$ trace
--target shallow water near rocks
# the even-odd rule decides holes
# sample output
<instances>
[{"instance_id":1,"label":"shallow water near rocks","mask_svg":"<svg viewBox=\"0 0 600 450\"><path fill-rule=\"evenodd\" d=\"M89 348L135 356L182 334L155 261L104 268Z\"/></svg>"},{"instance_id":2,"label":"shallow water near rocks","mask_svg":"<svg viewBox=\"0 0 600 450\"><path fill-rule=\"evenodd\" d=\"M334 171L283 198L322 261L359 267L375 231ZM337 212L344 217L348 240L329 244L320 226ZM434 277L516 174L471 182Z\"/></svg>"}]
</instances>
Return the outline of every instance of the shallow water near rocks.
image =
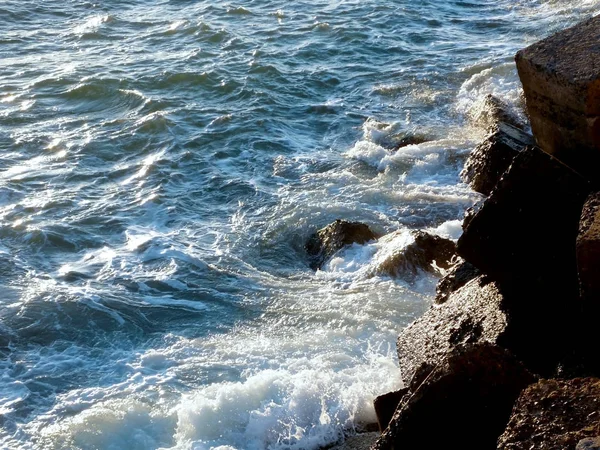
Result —
<instances>
[{"instance_id":1,"label":"shallow water near rocks","mask_svg":"<svg viewBox=\"0 0 600 450\"><path fill-rule=\"evenodd\" d=\"M492 92L523 117L513 54L520 48L600 11L598 1L321 1L285 3L259 0L236 4L195 1L6 1L0 4L0 199L0 449L316 449L336 442L374 418L372 398L401 386L394 350L397 333L430 305L437 279L431 274L408 280L372 276L384 255L410 244L408 229L423 229L457 239L464 210L479 198L457 177L466 156L484 132L467 122L468 111ZM316 273L309 269L303 244L312 232L338 218L366 222L379 234L400 230L392 240L348 247ZM427 142L391 151L403 138L425 136Z\"/></svg>"}]
</instances>

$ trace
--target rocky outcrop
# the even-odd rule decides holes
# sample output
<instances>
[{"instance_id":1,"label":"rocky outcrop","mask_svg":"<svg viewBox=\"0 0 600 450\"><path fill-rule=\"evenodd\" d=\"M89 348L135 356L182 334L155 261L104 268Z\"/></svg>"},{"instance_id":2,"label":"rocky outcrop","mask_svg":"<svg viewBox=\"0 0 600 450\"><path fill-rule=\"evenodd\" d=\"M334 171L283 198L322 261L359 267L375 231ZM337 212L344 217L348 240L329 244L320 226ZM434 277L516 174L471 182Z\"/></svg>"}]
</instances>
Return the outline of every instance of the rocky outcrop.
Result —
<instances>
[{"instance_id":1,"label":"rocky outcrop","mask_svg":"<svg viewBox=\"0 0 600 450\"><path fill-rule=\"evenodd\" d=\"M595 181L599 181L598 168L600 164L600 48L600 16L596 16L572 28L562 31L518 52L516 56L517 69L523 86L532 129L539 146L544 150Z\"/></svg>"},{"instance_id":2,"label":"rocky outcrop","mask_svg":"<svg viewBox=\"0 0 600 450\"><path fill-rule=\"evenodd\" d=\"M453 241L421 231L414 231L412 234L414 238L413 242L403 249L392 254L378 265L376 272L379 275L387 275L397 277L415 276L419 270L433 272L439 269L449 269L452 265L452 259L456 251L456 245Z\"/></svg>"},{"instance_id":3,"label":"rocky outcrop","mask_svg":"<svg viewBox=\"0 0 600 450\"><path fill-rule=\"evenodd\" d=\"M503 101L497 97L491 94L487 94L481 102L476 103L474 106L469 112L468 116L474 124L487 129L490 129L494 127L499 123L503 123L508 124L519 129L523 129L524 125L515 114L511 113L508 105Z\"/></svg>"},{"instance_id":4,"label":"rocky outcrop","mask_svg":"<svg viewBox=\"0 0 600 450\"><path fill-rule=\"evenodd\" d=\"M579 276L581 295L587 308L595 313L599 312L600 306L600 191L591 195L585 203L581 217L579 231L576 244L577 254L577 261Z\"/></svg>"},{"instance_id":5,"label":"rocky outcrop","mask_svg":"<svg viewBox=\"0 0 600 450\"><path fill-rule=\"evenodd\" d=\"M470 185L472 189L484 195L489 195L501 177L508 168L515 157L529 145L533 145L533 138L529 135L507 123L499 122L493 128L491 134L471 152L461 173L461 179Z\"/></svg>"},{"instance_id":6,"label":"rocky outcrop","mask_svg":"<svg viewBox=\"0 0 600 450\"><path fill-rule=\"evenodd\" d=\"M408 387L400 390L391 392L377 397L374 402L374 407L377 418L379 431L385 430L389 424L398 406L405 395L409 392Z\"/></svg>"},{"instance_id":7,"label":"rocky outcrop","mask_svg":"<svg viewBox=\"0 0 600 450\"><path fill-rule=\"evenodd\" d=\"M572 450L590 447L600 434L600 378L580 378L569 380L542 380L530 386L522 392L515 406L506 429L498 441L498 448L504 450L528 450L533 448L547 450Z\"/></svg>"},{"instance_id":8,"label":"rocky outcrop","mask_svg":"<svg viewBox=\"0 0 600 450\"><path fill-rule=\"evenodd\" d=\"M576 259L574 242L577 236L581 210L591 188L583 178L556 159L536 148L528 148L515 158L509 170L502 176L496 188L469 222L458 242L458 254L493 279L514 282L522 281L528 284L545 284L552 285L557 295L575 296L573 289L577 284Z\"/></svg>"},{"instance_id":9,"label":"rocky outcrop","mask_svg":"<svg viewBox=\"0 0 600 450\"><path fill-rule=\"evenodd\" d=\"M451 267L437 284L435 302L437 304L441 304L446 302L451 294L459 289L467 283L481 274L481 273L476 267L460 258L452 267Z\"/></svg>"},{"instance_id":10,"label":"rocky outcrop","mask_svg":"<svg viewBox=\"0 0 600 450\"><path fill-rule=\"evenodd\" d=\"M350 222L342 220L336 220L335 222L319 230L311 236L305 245L305 247L310 259L310 267L314 270L321 268L324 263L343 247L354 243L363 244L372 240L377 239L377 235L366 225L358 222Z\"/></svg>"},{"instance_id":11,"label":"rocky outcrop","mask_svg":"<svg viewBox=\"0 0 600 450\"><path fill-rule=\"evenodd\" d=\"M466 345L457 347L442 360L414 390L404 396L389 425L372 448L376 450L430 448L491 449L508 421L513 403L523 388L535 381L535 377L523 367L521 363L506 351L489 343Z\"/></svg>"}]
</instances>

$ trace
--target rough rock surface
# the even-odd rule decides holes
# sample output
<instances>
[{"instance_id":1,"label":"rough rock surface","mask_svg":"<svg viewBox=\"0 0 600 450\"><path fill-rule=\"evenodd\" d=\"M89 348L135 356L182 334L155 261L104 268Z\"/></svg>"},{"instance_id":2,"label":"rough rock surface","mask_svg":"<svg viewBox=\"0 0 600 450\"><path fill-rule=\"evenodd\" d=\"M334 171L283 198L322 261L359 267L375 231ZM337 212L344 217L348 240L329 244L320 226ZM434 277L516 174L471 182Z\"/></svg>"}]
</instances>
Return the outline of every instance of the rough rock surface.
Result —
<instances>
[{"instance_id":1,"label":"rough rock surface","mask_svg":"<svg viewBox=\"0 0 600 450\"><path fill-rule=\"evenodd\" d=\"M377 397L374 402L375 411L377 418L379 430L382 431L387 427L395 412L397 407L404 396L408 393L409 389L405 388L400 390L391 392Z\"/></svg>"},{"instance_id":2,"label":"rough rock surface","mask_svg":"<svg viewBox=\"0 0 600 450\"><path fill-rule=\"evenodd\" d=\"M575 450L600 450L600 436L598 436L594 438L585 438L580 441L579 442L576 447Z\"/></svg>"},{"instance_id":3,"label":"rough rock surface","mask_svg":"<svg viewBox=\"0 0 600 450\"><path fill-rule=\"evenodd\" d=\"M379 265L375 271L379 274L383 274L393 276L399 276L414 275L420 270L433 272L436 270L433 264L442 269L449 269L452 265L452 259L456 251L456 245L453 241L421 231L413 231L414 242L410 244L404 249L393 254Z\"/></svg>"},{"instance_id":4,"label":"rough rock surface","mask_svg":"<svg viewBox=\"0 0 600 450\"><path fill-rule=\"evenodd\" d=\"M342 220L336 220L335 222L319 230L311 236L305 245L305 248L310 258L310 265L313 270L318 269L339 250L345 246L355 243L361 244L376 239L377 235L371 231L367 225L357 222L350 222Z\"/></svg>"},{"instance_id":5,"label":"rough rock surface","mask_svg":"<svg viewBox=\"0 0 600 450\"><path fill-rule=\"evenodd\" d=\"M451 293L452 293L459 289L467 283L481 274L479 270L471 264L459 257L459 261L454 264L445 274L436 287L436 292L435 303L440 304L445 303L448 299Z\"/></svg>"},{"instance_id":6,"label":"rough rock surface","mask_svg":"<svg viewBox=\"0 0 600 450\"><path fill-rule=\"evenodd\" d=\"M509 106L499 98L489 93L482 101L477 103L467 116L476 124L485 128L492 128L499 123L505 123L522 130L524 126L516 115L509 112Z\"/></svg>"},{"instance_id":7,"label":"rough rock surface","mask_svg":"<svg viewBox=\"0 0 600 450\"><path fill-rule=\"evenodd\" d=\"M379 436L379 432L371 432L369 433L363 433L352 436L346 437L343 443L333 447L329 447L329 450L369 450Z\"/></svg>"},{"instance_id":8,"label":"rough rock surface","mask_svg":"<svg viewBox=\"0 0 600 450\"><path fill-rule=\"evenodd\" d=\"M490 135L471 152L461 173L461 179L466 183L470 184L473 190L487 196L491 193L500 178L509 167L515 157L529 145L533 145L533 138L529 135L511 125L504 123L498 123L493 129Z\"/></svg>"},{"instance_id":9,"label":"rough rock surface","mask_svg":"<svg viewBox=\"0 0 600 450\"><path fill-rule=\"evenodd\" d=\"M437 448L483 449L494 448L496 440L506 425L514 402L523 388L535 381L535 377L530 373L507 351L488 343L460 346L442 360L411 394L404 397L388 427L372 448L376 450L398 449Z\"/></svg>"},{"instance_id":10,"label":"rough rock surface","mask_svg":"<svg viewBox=\"0 0 600 450\"><path fill-rule=\"evenodd\" d=\"M458 254L495 280L527 280L528 284L550 284L562 294L576 295L577 275L575 245L582 207L591 189L587 181L554 158L537 148L529 148L518 154L508 171L503 175L495 189L476 214L470 220L458 242Z\"/></svg>"},{"instance_id":11,"label":"rough rock surface","mask_svg":"<svg viewBox=\"0 0 600 450\"><path fill-rule=\"evenodd\" d=\"M600 434L600 378L578 378L570 380L542 380L530 386L521 393L506 429L498 441L498 448L504 450L528 450L533 448L543 450L574 450L578 448L590 448L578 443L587 438L597 438Z\"/></svg>"},{"instance_id":12,"label":"rough rock surface","mask_svg":"<svg viewBox=\"0 0 600 450\"><path fill-rule=\"evenodd\" d=\"M600 72L600 15L557 33L518 52L516 58L518 72L523 86L532 129L539 146L575 169L597 181L599 177L597 168L600 164Z\"/></svg>"},{"instance_id":13,"label":"rough rock surface","mask_svg":"<svg viewBox=\"0 0 600 450\"><path fill-rule=\"evenodd\" d=\"M587 200L584 206L581 217L579 231L577 238L577 260L581 294L587 307L596 310L600 307L600 191L591 195Z\"/></svg>"}]
</instances>

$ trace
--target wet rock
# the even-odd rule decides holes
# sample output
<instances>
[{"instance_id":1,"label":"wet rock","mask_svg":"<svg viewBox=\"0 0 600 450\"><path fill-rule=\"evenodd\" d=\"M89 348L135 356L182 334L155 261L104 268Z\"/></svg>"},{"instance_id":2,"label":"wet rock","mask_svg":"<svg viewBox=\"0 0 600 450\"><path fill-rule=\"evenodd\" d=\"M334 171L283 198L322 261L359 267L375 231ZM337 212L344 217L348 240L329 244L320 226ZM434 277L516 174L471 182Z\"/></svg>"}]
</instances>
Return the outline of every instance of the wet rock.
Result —
<instances>
[{"instance_id":1,"label":"wet rock","mask_svg":"<svg viewBox=\"0 0 600 450\"><path fill-rule=\"evenodd\" d=\"M321 268L323 264L339 250L345 246L355 243L362 244L372 240L377 239L377 235L371 231L367 225L357 222L350 222L338 219L331 224L319 230L311 236L305 245L305 247L310 259L310 267L314 270Z\"/></svg>"},{"instance_id":2,"label":"wet rock","mask_svg":"<svg viewBox=\"0 0 600 450\"><path fill-rule=\"evenodd\" d=\"M349 436L345 438L343 443L333 447L329 447L329 450L369 450L379 436L379 432L372 432L368 433L363 433L352 436Z\"/></svg>"},{"instance_id":3,"label":"wet rock","mask_svg":"<svg viewBox=\"0 0 600 450\"><path fill-rule=\"evenodd\" d=\"M452 265L452 259L456 251L456 245L453 241L421 231L411 232L415 240L405 248L400 251L394 253L384 260L376 269L377 274L399 277L416 275L419 270L434 272L439 268L444 269L449 269Z\"/></svg>"},{"instance_id":4,"label":"wet rock","mask_svg":"<svg viewBox=\"0 0 600 450\"><path fill-rule=\"evenodd\" d=\"M575 246L581 210L591 188L586 180L559 161L537 148L528 148L517 155L508 171L504 174L490 196L471 220L458 241L458 254L493 279L498 280L552 286L556 295L572 297L577 295L577 276Z\"/></svg>"},{"instance_id":5,"label":"wet rock","mask_svg":"<svg viewBox=\"0 0 600 450\"><path fill-rule=\"evenodd\" d=\"M376 450L430 448L486 449L495 447L496 439L505 427L515 400L523 388L535 381L535 377L515 358L506 351L489 343L458 346L440 362L411 394L404 397L387 428L372 448Z\"/></svg>"},{"instance_id":6,"label":"wet rock","mask_svg":"<svg viewBox=\"0 0 600 450\"><path fill-rule=\"evenodd\" d=\"M570 380L541 380L525 389L520 395L506 429L498 441L498 448L504 450L526 450L533 449L572 450L588 447L600 435L600 378L578 378Z\"/></svg>"},{"instance_id":7,"label":"wet rock","mask_svg":"<svg viewBox=\"0 0 600 450\"><path fill-rule=\"evenodd\" d=\"M409 392L408 387L400 390L391 392L377 397L374 402L375 413L376 413L379 430L382 431L387 427L403 397Z\"/></svg>"},{"instance_id":8,"label":"wet rock","mask_svg":"<svg viewBox=\"0 0 600 450\"><path fill-rule=\"evenodd\" d=\"M489 129L494 127L499 123L504 123L520 129L524 129L524 125L515 114L511 113L508 105L503 101L497 97L489 93L482 101L477 103L469 112L469 117L475 124Z\"/></svg>"},{"instance_id":9,"label":"wet rock","mask_svg":"<svg viewBox=\"0 0 600 450\"><path fill-rule=\"evenodd\" d=\"M526 98L527 108L533 132L539 146L576 170L597 181L599 177L597 168L600 164L600 47L600 15L557 33L518 52L516 56L516 63Z\"/></svg>"},{"instance_id":10,"label":"wet rock","mask_svg":"<svg viewBox=\"0 0 600 450\"><path fill-rule=\"evenodd\" d=\"M575 449L576 450L600 450L600 436L598 436L594 438L587 438L580 440Z\"/></svg>"},{"instance_id":11,"label":"wet rock","mask_svg":"<svg viewBox=\"0 0 600 450\"><path fill-rule=\"evenodd\" d=\"M400 136L395 136L395 140L390 146L393 151L397 151L401 148L411 145L416 145L424 143L430 140L426 136L419 134L410 133Z\"/></svg>"},{"instance_id":12,"label":"wet rock","mask_svg":"<svg viewBox=\"0 0 600 450\"><path fill-rule=\"evenodd\" d=\"M490 135L472 151L460 175L462 180L470 185L472 189L486 196L490 194L500 178L510 165L517 154L533 143L533 138L529 135L511 125L504 123L498 123L493 129Z\"/></svg>"},{"instance_id":13,"label":"wet rock","mask_svg":"<svg viewBox=\"0 0 600 450\"><path fill-rule=\"evenodd\" d=\"M445 303L448 299L451 293L455 292L467 283L481 274L481 272L474 266L461 258L450 268L439 282L436 288L435 304L440 304Z\"/></svg>"}]
</instances>

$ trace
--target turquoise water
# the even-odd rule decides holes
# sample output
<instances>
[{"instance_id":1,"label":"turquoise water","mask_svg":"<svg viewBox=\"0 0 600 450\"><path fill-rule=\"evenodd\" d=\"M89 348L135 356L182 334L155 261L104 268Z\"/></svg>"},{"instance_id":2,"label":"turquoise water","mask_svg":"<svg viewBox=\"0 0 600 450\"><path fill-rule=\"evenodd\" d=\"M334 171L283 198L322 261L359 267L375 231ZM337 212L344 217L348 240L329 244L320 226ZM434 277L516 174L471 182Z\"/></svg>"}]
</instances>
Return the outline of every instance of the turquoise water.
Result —
<instances>
[{"instance_id":1,"label":"turquoise water","mask_svg":"<svg viewBox=\"0 0 600 450\"><path fill-rule=\"evenodd\" d=\"M600 11L598 1L306 1L282 4L268 0L218 4L201 1L0 1L0 239L0 447L10 449L314 449L339 441L373 419L372 398L401 385L395 358L396 333L428 308L437 278L429 274L409 281L373 276L373 269L388 254L407 244L406 229L424 229L456 239L464 210L479 198L457 177L464 159L484 132L468 121L469 111L490 92L505 100L517 115L522 113L513 55L521 47ZM349 248L316 273L310 270L302 245L313 231L338 218L363 221L380 233L400 232L384 242ZM395 142L414 133L430 141L391 152Z\"/></svg>"}]
</instances>

